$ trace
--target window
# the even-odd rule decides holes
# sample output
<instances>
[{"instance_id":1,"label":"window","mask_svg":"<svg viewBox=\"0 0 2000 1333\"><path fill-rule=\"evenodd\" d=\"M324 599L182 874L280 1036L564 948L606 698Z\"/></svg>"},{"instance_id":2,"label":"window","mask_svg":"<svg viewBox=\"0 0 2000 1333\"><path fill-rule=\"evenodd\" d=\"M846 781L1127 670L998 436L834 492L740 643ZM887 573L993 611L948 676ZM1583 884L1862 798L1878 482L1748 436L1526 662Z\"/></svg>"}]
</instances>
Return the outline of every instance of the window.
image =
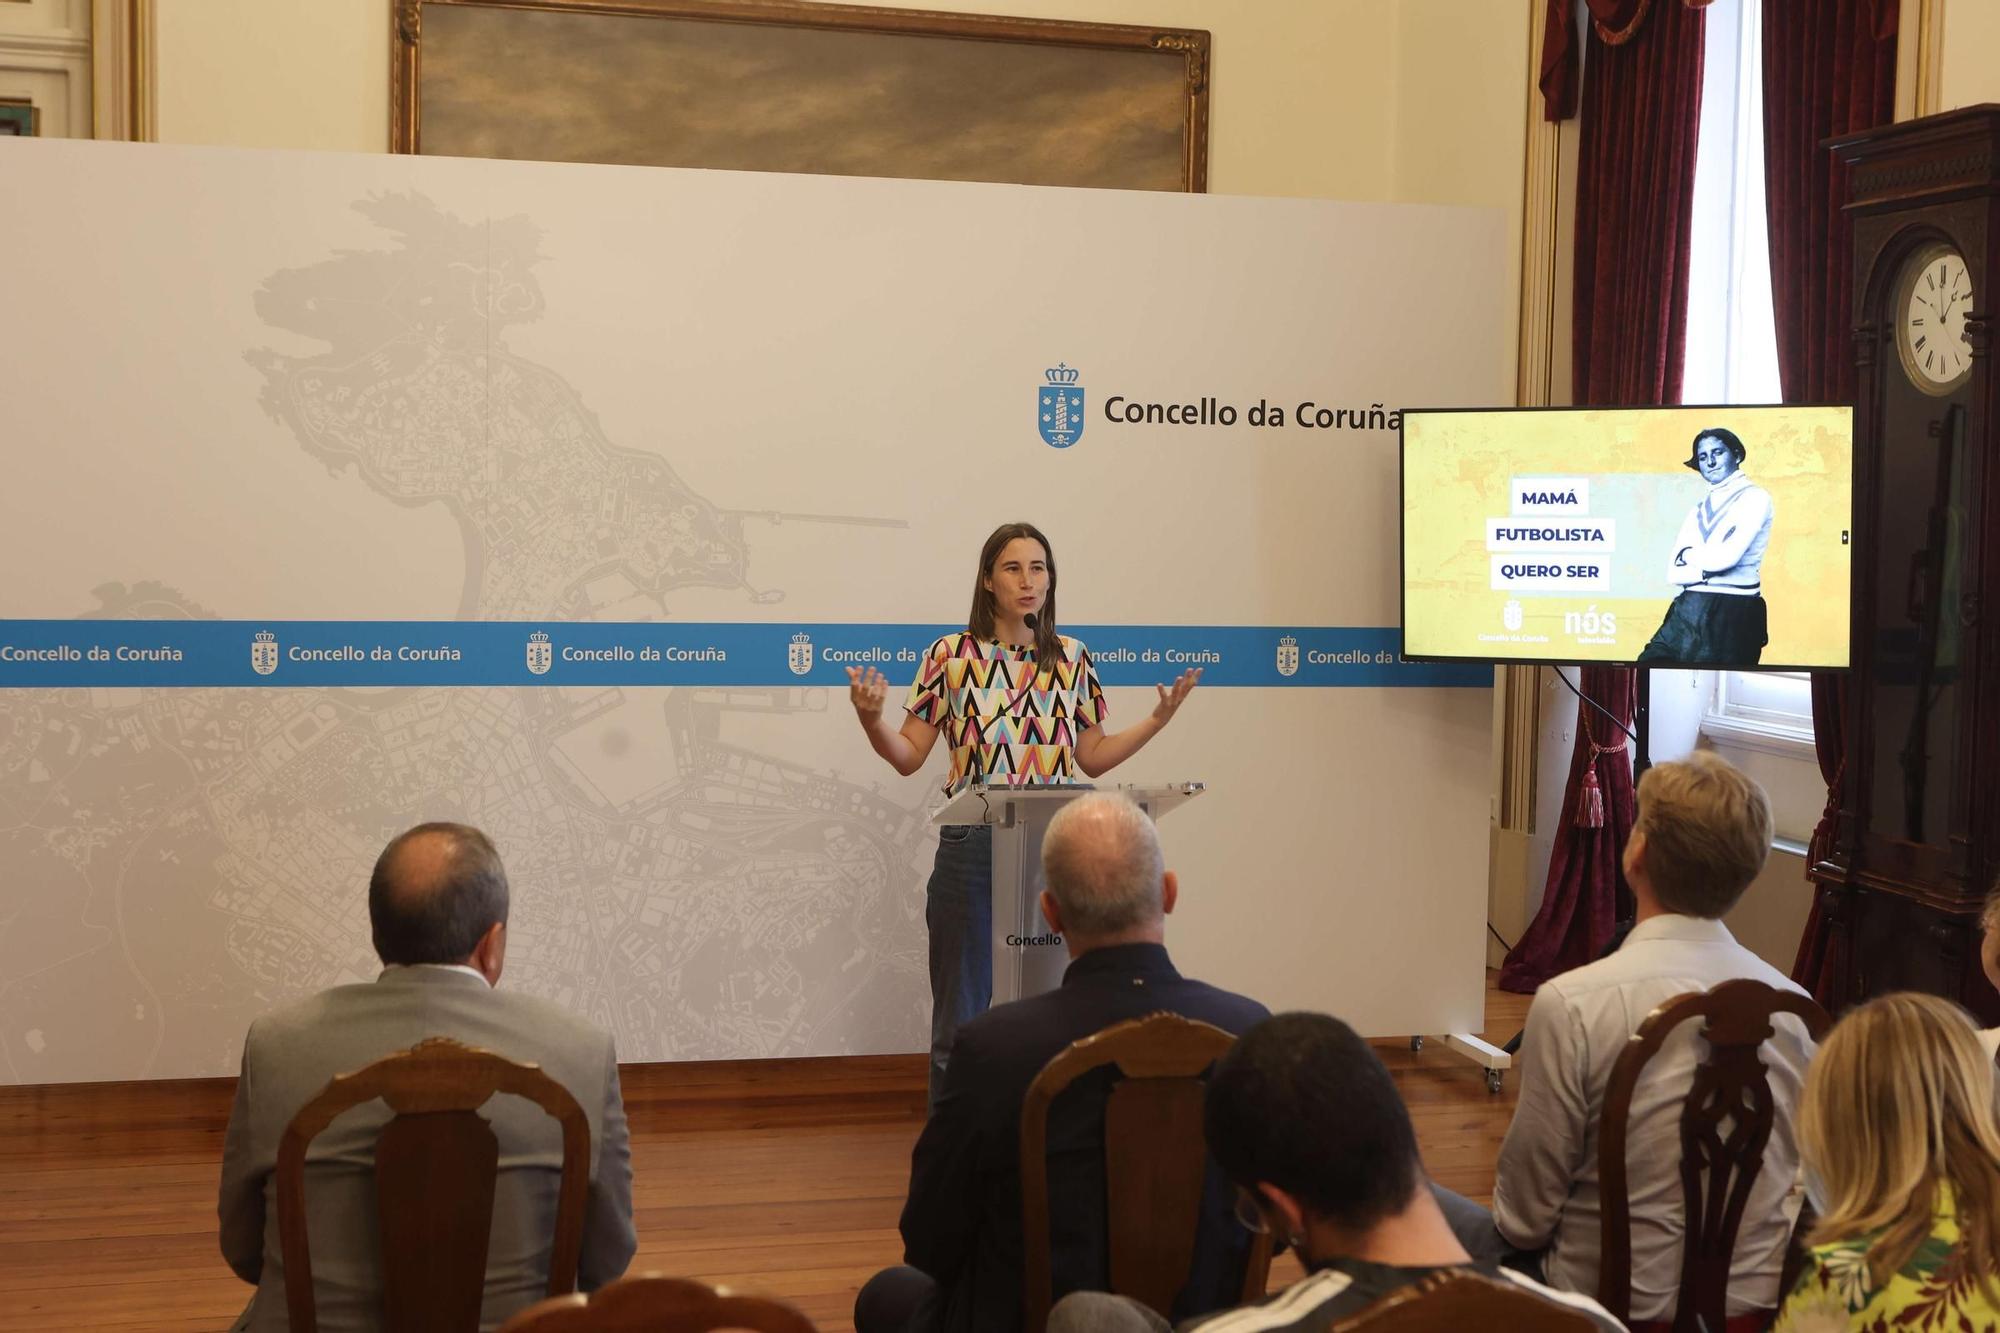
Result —
<instances>
[{"instance_id":1,"label":"window","mask_svg":"<svg viewBox=\"0 0 2000 1333\"><path fill-rule=\"evenodd\" d=\"M1806 672L1760 673L1717 671L1713 696L1701 722L1701 732L1713 741L1811 761L1817 774L1811 707L1810 678Z\"/></svg>"},{"instance_id":2,"label":"window","mask_svg":"<svg viewBox=\"0 0 2000 1333\"><path fill-rule=\"evenodd\" d=\"M1782 402L1769 259L1762 144L1761 49L1761 0L1712 0L1706 16L1703 89L1693 205L1686 358L1682 402L1698 404L1754 404Z\"/></svg>"},{"instance_id":3,"label":"window","mask_svg":"<svg viewBox=\"0 0 2000 1333\"><path fill-rule=\"evenodd\" d=\"M1713 0L1706 17L1703 100L1694 197L1687 356L1682 398L1686 403L1741 404L1781 402L1769 258L1762 149L1761 0ZM1718 672L1701 723L1701 733L1719 746L1750 748L1809 761L1814 759L1809 678L1805 673Z\"/></svg>"}]
</instances>

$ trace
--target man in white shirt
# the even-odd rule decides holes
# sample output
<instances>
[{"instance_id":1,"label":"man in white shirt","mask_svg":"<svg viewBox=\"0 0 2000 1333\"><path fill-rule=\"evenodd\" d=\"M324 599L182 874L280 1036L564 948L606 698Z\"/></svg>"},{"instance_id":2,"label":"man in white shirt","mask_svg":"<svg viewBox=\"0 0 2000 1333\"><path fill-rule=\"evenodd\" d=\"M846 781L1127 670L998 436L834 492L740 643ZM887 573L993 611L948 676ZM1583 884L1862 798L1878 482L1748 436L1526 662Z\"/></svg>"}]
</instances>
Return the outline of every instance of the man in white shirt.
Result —
<instances>
[{"instance_id":1,"label":"man in white shirt","mask_svg":"<svg viewBox=\"0 0 2000 1333\"><path fill-rule=\"evenodd\" d=\"M588 1121L592 1163L577 1279L586 1291L620 1276L635 1250L628 1135L611 1036L584 1018L545 1000L497 988L504 961L510 888L494 845L477 828L442 823L419 825L390 842L376 863L368 894L372 938L384 968L376 982L334 987L259 1018L250 1026L224 1148L218 1204L221 1249L232 1270L257 1289L235 1329L275 1333L287 1327L286 1278L275 1204L274 1173L279 1140L296 1113L338 1074L349 1073L430 1037L446 1037L540 1068L574 1095ZM386 1105L376 1100L339 1116L308 1145L305 1164L307 1228L320 1333L376 1329L382 1327L382 1278L373 1175L375 1142L388 1117ZM563 1151L558 1123L525 1099L500 1094L480 1108L498 1140L498 1158L480 1328L489 1330L545 1295Z\"/></svg>"},{"instance_id":2,"label":"man in white shirt","mask_svg":"<svg viewBox=\"0 0 2000 1333\"><path fill-rule=\"evenodd\" d=\"M1738 944L1721 921L1763 867L1773 834L1769 802L1757 784L1713 754L1699 751L1685 761L1651 767L1638 786L1638 819L1624 852L1623 869L1637 900L1637 924L1616 953L1545 982L1531 1003L1520 1056L1520 1100L1498 1157L1493 1217L1502 1238L1523 1251L1543 1250L1546 1279L1560 1289L1592 1294L1598 1290L1600 1231L1598 1132L1612 1066L1637 1026L1662 1002L1745 977L1803 994L1788 978ZM1642 1072L1631 1102L1627 1155L1632 1271L1630 1316L1634 1326L1674 1313L1684 1232L1679 1116L1702 1050L1696 1021L1678 1027ZM1784 1252L1802 1199L1794 1118L1813 1044L1798 1018L1780 1014L1760 1052L1773 1095L1774 1123L1737 1235L1727 1310L1731 1316L1777 1307Z\"/></svg>"},{"instance_id":3,"label":"man in white shirt","mask_svg":"<svg viewBox=\"0 0 2000 1333\"><path fill-rule=\"evenodd\" d=\"M1748 450L1732 431L1715 426L1696 435L1686 467L1698 472L1709 487L1681 524L1666 571L1668 581L1683 589L1670 604L1662 624L1637 658L1642 662L1755 666L1768 639L1767 607L1761 595L1761 564L1770 539L1775 510L1769 492L1751 482L1740 470Z\"/></svg>"}]
</instances>

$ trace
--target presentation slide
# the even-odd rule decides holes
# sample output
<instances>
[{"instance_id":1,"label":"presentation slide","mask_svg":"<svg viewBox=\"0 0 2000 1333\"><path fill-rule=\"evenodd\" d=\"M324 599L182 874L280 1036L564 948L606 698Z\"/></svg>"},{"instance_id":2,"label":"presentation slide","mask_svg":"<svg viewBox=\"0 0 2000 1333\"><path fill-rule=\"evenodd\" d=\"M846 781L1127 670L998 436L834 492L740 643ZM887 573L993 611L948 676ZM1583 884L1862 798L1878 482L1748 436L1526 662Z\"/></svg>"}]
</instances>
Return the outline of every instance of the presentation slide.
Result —
<instances>
[{"instance_id":1,"label":"presentation slide","mask_svg":"<svg viewBox=\"0 0 2000 1333\"><path fill-rule=\"evenodd\" d=\"M1413 659L1643 663L1671 666L1838 668L1848 665L1852 485L1852 408L1842 406L1407 411L1402 420L1404 654Z\"/></svg>"}]
</instances>

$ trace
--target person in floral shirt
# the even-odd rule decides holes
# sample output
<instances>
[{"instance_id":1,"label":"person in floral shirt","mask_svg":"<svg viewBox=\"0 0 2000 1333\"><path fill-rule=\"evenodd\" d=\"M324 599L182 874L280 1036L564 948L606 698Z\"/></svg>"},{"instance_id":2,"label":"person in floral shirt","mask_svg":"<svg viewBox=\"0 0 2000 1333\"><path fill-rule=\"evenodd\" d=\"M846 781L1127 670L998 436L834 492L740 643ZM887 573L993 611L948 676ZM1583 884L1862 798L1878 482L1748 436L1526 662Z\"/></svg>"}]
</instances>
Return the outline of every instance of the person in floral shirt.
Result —
<instances>
[{"instance_id":1,"label":"person in floral shirt","mask_svg":"<svg viewBox=\"0 0 2000 1333\"><path fill-rule=\"evenodd\" d=\"M2000 1333L2000 1128L1994 1116L1994 1070L1967 1015L1949 1002L1930 995L1891 994L1862 1005L1843 1018L1820 1047L1805 1084L1798 1131L1811 1194L1822 1207L1810 1248L1810 1263L1779 1313L1776 1333Z\"/></svg>"}]
</instances>

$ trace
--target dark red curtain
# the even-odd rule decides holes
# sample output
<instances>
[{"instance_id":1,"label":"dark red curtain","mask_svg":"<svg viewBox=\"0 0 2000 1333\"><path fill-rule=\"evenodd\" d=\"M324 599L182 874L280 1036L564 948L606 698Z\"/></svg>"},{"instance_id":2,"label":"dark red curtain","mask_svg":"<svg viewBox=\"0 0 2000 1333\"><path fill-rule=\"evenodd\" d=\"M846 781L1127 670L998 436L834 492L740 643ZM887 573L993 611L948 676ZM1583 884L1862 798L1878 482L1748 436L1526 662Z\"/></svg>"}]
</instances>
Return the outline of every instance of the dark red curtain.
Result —
<instances>
[{"instance_id":1,"label":"dark red curtain","mask_svg":"<svg viewBox=\"0 0 2000 1333\"><path fill-rule=\"evenodd\" d=\"M1620 864L1623 846L1637 814L1626 733L1594 709L1579 702L1579 726L1541 907L1532 924L1506 958L1498 980L1499 988L1526 993L1534 991L1545 979L1598 958L1611 939L1620 916L1631 913L1630 895ZM1636 704L1636 673L1629 668L1585 667L1580 672L1579 689L1629 728Z\"/></svg>"},{"instance_id":2,"label":"dark red curtain","mask_svg":"<svg viewBox=\"0 0 2000 1333\"><path fill-rule=\"evenodd\" d=\"M1844 168L1820 144L1827 138L1893 121L1898 0L1763 0L1763 105L1768 226L1780 372L1786 402L1845 403L1854 399L1851 226L1842 206L1847 190ZM1792 974L1831 1013L1846 1006L1850 945L1844 889L1824 888L1816 895ZM1819 767L1828 788L1825 810L1811 840L1809 864L1832 851L1844 764L1843 677L1821 672L1813 680L1813 715Z\"/></svg>"},{"instance_id":3,"label":"dark red curtain","mask_svg":"<svg viewBox=\"0 0 2000 1333\"><path fill-rule=\"evenodd\" d=\"M1544 36L1538 83L1544 98L1544 120L1559 121L1575 116L1580 59L1575 21L1577 0L1545 0ZM1603 44L1618 45L1630 40L1645 25L1653 0L1583 0L1593 33ZM1707 6L1711 0L1679 0L1691 8Z\"/></svg>"},{"instance_id":4,"label":"dark red curtain","mask_svg":"<svg viewBox=\"0 0 2000 1333\"><path fill-rule=\"evenodd\" d=\"M1655 5L1643 27L1622 45L1607 45L1591 33L1582 92L1573 305L1573 401L1580 405L1647 405L1679 402L1684 356L1694 177L1702 79L1705 10L1668 2Z\"/></svg>"},{"instance_id":5,"label":"dark red curtain","mask_svg":"<svg viewBox=\"0 0 2000 1333\"><path fill-rule=\"evenodd\" d=\"M1544 0L1545 10L1543 49L1538 77L1538 86L1544 97L1544 119L1550 121L1566 120L1576 114L1578 67L1573 0Z\"/></svg>"},{"instance_id":6,"label":"dark red curtain","mask_svg":"<svg viewBox=\"0 0 2000 1333\"><path fill-rule=\"evenodd\" d=\"M1894 119L1897 0L1763 0L1763 78L1764 164L1772 277L1780 372L1786 402L1847 403L1854 397L1851 224L1842 207L1847 191L1845 168L1820 144L1831 137L1888 123Z\"/></svg>"},{"instance_id":7,"label":"dark red curtain","mask_svg":"<svg viewBox=\"0 0 2000 1333\"><path fill-rule=\"evenodd\" d=\"M1652 405L1679 401L1684 356L1693 191L1703 65L1704 9L1661 2L1639 10L1617 44L1608 44L1593 23L1583 75L1573 303L1573 401L1580 405ZM1578 737L1540 911L1506 959L1498 984L1506 990L1533 991L1543 980L1601 955L1630 899L1619 862L1636 813L1630 759L1623 732L1587 706L1579 705ZM1628 727L1635 711L1636 675L1628 668L1585 668L1579 688Z\"/></svg>"},{"instance_id":8,"label":"dark red curtain","mask_svg":"<svg viewBox=\"0 0 2000 1333\"><path fill-rule=\"evenodd\" d=\"M1791 977L1831 1013L1843 1009L1848 1001L1851 949L1848 891L1841 887L1825 886L1818 890L1803 933ZM1807 865L1814 865L1833 851L1836 837L1840 787L1844 776L1845 749L1844 716L1846 677L1832 673L1815 673L1812 682L1812 716L1819 769L1828 789L1826 804L1808 846Z\"/></svg>"}]
</instances>

